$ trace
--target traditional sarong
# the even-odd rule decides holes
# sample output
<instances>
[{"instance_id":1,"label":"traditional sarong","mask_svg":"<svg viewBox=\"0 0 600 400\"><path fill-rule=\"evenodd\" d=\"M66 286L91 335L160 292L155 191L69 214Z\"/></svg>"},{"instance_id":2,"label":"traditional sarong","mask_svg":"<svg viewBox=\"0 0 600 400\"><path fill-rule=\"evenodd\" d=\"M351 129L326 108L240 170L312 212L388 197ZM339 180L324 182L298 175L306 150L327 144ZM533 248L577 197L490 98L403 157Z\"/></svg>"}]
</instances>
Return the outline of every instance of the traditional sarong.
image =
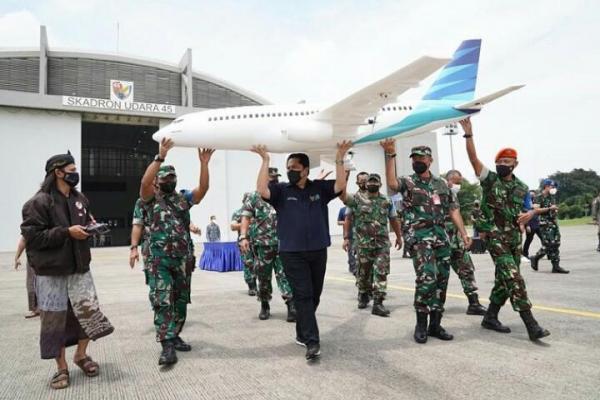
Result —
<instances>
[{"instance_id":1,"label":"traditional sarong","mask_svg":"<svg viewBox=\"0 0 600 400\"><path fill-rule=\"evenodd\" d=\"M26 271L26 286L28 298L28 307L29 311L35 312L38 308L37 301L35 286L36 275L34 270L27 262Z\"/></svg>"},{"instance_id":2,"label":"traditional sarong","mask_svg":"<svg viewBox=\"0 0 600 400\"><path fill-rule=\"evenodd\" d=\"M60 357L61 348L75 345L79 340L88 338L95 340L113 332L114 328L100 310L97 295L90 271L83 274L73 274L65 276L36 276L36 291L41 320L40 349L42 359L48 359Z\"/></svg>"}]
</instances>

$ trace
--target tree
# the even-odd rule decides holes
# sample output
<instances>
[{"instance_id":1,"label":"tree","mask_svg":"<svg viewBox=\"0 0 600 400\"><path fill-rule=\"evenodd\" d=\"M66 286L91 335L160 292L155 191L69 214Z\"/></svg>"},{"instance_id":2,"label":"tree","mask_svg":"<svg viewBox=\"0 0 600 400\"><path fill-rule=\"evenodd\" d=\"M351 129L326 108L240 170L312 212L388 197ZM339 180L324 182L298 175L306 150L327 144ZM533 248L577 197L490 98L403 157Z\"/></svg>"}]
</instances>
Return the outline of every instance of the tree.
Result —
<instances>
[{"instance_id":1,"label":"tree","mask_svg":"<svg viewBox=\"0 0 600 400\"><path fill-rule=\"evenodd\" d=\"M461 188L461 190L458 194L458 198L460 206L461 214L463 221L467 224L471 221L470 217L473 209L473 205L476 200L480 200L482 195L481 187L478 183L472 184L467 179L463 178Z\"/></svg>"}]
</instances>

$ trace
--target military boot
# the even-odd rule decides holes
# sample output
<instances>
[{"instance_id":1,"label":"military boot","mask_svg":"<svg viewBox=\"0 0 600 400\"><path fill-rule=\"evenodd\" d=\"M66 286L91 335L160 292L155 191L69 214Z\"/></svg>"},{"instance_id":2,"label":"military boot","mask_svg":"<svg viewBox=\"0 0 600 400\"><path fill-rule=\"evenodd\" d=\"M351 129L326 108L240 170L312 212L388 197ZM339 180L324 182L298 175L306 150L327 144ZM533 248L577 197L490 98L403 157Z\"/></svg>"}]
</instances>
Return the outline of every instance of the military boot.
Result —
<instances>
[{"instance_id":1,"label":"military boot","mask_svg":"<svg viewBox=\"0 0 600 400\"><path fill-rule=\"evenodd\" d=\"M191 351L192 347L182 339L178 336L173 339L173 341L174 347L176 351L187 352Z\"/></svg>"},{"instance_id":2,"label":"military boot","mask_svg":"<svg viewBox=\"0 0 600 400\"><path fill-rule=\"evenodd\" d=\"M502 333L510 333L511 331L509 327L503 325L498 319L498 315L501 305L496 304L491 302L484 317L481 323L481 326L487 329L493 330Z\"/></svg>"},{"instance_id":3,"label":"military boot","mask_svg":"<svg viewBox=\"0 0 600 400\"><path fill-rule=\"evenodd\" d=\"M530 340L535 341L539 339L550 335L549 331L541 327L532 315L531 310L524 311L520 311L520 315L527 329Z\"/></svg>"},{"instance_id":4,"label":"military boot","mask_svg":"<svg viewBox=\"0 0 600 400\"><path fill-rule=\"evenodd\" d=\"M168 339L161 341L162 351L160 355L158 365L171 365L177 363L177 357L173 341Z\"/></svg>"},{"instance_id":5,"label":"military boot","mask_svg":"<svg viewBox=\"0 0 600 400\"><path fill-rule=\"evenodd\" d=\"M416 324L414 334L414 338L416 342L422 344L427 342L427 329L428 317L427 313L417 311L416 314L417 323Z\"/></svg>"},{"instance_id":6,"label":"military boot","mask_svg":"<svg viewBox=\"0 0 600 400\"><path fill-rule=\"evenodd\" d=\"M286 321L289 322L296 322L296 311L293 299L290 299L286 301L287 311L287 316Z\"/></svg>"},{"instance_id":7,"label":"military boot","mask_svg":"<svg viewBox=\"0 0 600 400\"><path fill-rule=\"evenodd\" d=\"M440 310L430 311L430 319L428 332L428 336L436 337L442 340L447 341L453 340L453 335L448 333L441 325L442 314Z\"/></svg>"},{"instance_id":8,"label":"military boot","mask_svg":"<svg viewBox=\"0 0 600 400\"><path fill-rule=\"evenodd\" d=\"M382 300L375 300L372 309L372 314L375 315L383 317L389 317L390 313L391 312L387 309L385 307L382 303Z\"/></svg>"},{"instance_id":9,"label":"military boot","mask_svg":"<svg viewBox=\"0 0 600 400\"><path fill-rule=\"evenodd\" d=\"M598 236L598 245L596 251L600 252L600 233Z\"/></svg>"},{"instance_id":10,"label":"military boot","mask_svg":"<svg viewBox=\"0 0 600 400\"><path fill-rule=\"evenodd\" d=\"M261 320L265 320L269 319L270 315L270 309L269 302L265 301L261 301L261 309L259 315L259 319Z\"/></svg>"},{"instance_id":11,"label":"military boot","mask_svg":"<svg viewBox=\"0 0 600 400\"><path fill-rule=\"evenodd\" d=\"M249 284L248 285L248 295L251 296L256 296L257 292L257 286L256 281L254 281Z\"/></svg>"},{"instance_id":12,"label":"military boot","mask_svg":"<svg viewBox=\"0 0 600 400\"><path fill-rule=\"evenodd\" d=\"M530 264L532 269L535 271L538 271L538 265L539 261L543 256L543 254L539 255L537 254L531 257L530 258L531 264Z\"/></svg>"},{"instance_id":13,"label":"military boot","mask_svg":"<svg viewBox=\"0 0 600 400\"><path fill-rule=\"evenodd\" d=\"M560 267L559 262L560 261L552 261L552 273L556 273L567 274L571 272L568 270L566 270Z\"/></svg>"},{"instance_id":14,"label":"military boot","mask_svg":"<svg viewBox=\"0 0 600 400\"><path fill-rule=\"evenodd\" d=\"M360 293L359 295L358 304L358 308L361 309L365 309L370 301L369 294L367 293Z\"/></svg>"},{"instance_id":15,"label":"military boot","mask_svg":"<svg viewBox=\"0 0 600 400\"><path fill-rule=\"evenodd\" d=\"M487 311L485 307L480 304L477 293L472 293L468 295L467 296L469 304L468 308L466 312L467 315L485 315L486 311Z\"/></svg>"}]
</instances>

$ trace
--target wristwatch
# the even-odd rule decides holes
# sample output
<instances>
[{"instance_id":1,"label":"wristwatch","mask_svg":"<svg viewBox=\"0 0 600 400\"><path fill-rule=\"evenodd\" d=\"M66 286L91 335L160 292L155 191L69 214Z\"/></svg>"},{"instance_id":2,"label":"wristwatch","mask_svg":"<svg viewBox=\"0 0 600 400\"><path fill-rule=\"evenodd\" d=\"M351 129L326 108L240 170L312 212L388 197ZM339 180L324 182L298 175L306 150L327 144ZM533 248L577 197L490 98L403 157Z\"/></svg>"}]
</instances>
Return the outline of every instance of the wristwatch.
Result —
<instances>
[{"instance_id":1,"label":"wristwatch","mask_svg":"<svg viewBox=\"0 0 600 400\"><path fill-rule=\"evenodd\" d=\"M241 242L242 240L246 240L248 239L247 236L243 235L242 235L238 238L238 242Z\"/></svg>"},{"instance_id":2,"label":"wristwatch","mask_svg":"<svg viewBox=\"0 0 600 400\"><path fill-rule=\"evenodd\" d=\"M160 155L158 154L154 157L154 161L157 162L161 162L161 163L165 161L165 159L160 157Z\"/></svg>"}]
</instances>

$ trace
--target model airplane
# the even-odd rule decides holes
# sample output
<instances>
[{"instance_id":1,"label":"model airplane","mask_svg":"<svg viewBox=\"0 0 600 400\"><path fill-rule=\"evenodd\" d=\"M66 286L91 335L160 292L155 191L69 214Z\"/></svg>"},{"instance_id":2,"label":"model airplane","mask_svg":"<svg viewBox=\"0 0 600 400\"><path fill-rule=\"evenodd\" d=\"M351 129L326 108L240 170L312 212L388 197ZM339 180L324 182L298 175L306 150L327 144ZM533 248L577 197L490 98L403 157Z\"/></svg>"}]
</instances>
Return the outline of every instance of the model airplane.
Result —
<instances>
[{"instance_id":1,"label":"model airplane","mask_svg":"<svg viewBox=\"0 0 600 400\"><path fill-rule=\"evenodd\" d=\"M450 60L425 56L420 58L399 70L332 105L322 106L308 104L251 106L214 109L187 114L179 117L153 135L154 140L159 141L164 137L171 138L177 146L210 148L232 150L249 150L253 145L264 144L271 152L280 153L300 151L308 153L312 159L320 160L332 155L337 143L342 140L352 140L356 146L400 135L410 135L431 131L479 112L484 105L523 86L513 86L474 100L481 41L481 39L463 41ZM396 102L396 98L407 90L418 86L420 82L444 65L444 67L419 104L415 106Z\"/></svg>"}]
</instances>

